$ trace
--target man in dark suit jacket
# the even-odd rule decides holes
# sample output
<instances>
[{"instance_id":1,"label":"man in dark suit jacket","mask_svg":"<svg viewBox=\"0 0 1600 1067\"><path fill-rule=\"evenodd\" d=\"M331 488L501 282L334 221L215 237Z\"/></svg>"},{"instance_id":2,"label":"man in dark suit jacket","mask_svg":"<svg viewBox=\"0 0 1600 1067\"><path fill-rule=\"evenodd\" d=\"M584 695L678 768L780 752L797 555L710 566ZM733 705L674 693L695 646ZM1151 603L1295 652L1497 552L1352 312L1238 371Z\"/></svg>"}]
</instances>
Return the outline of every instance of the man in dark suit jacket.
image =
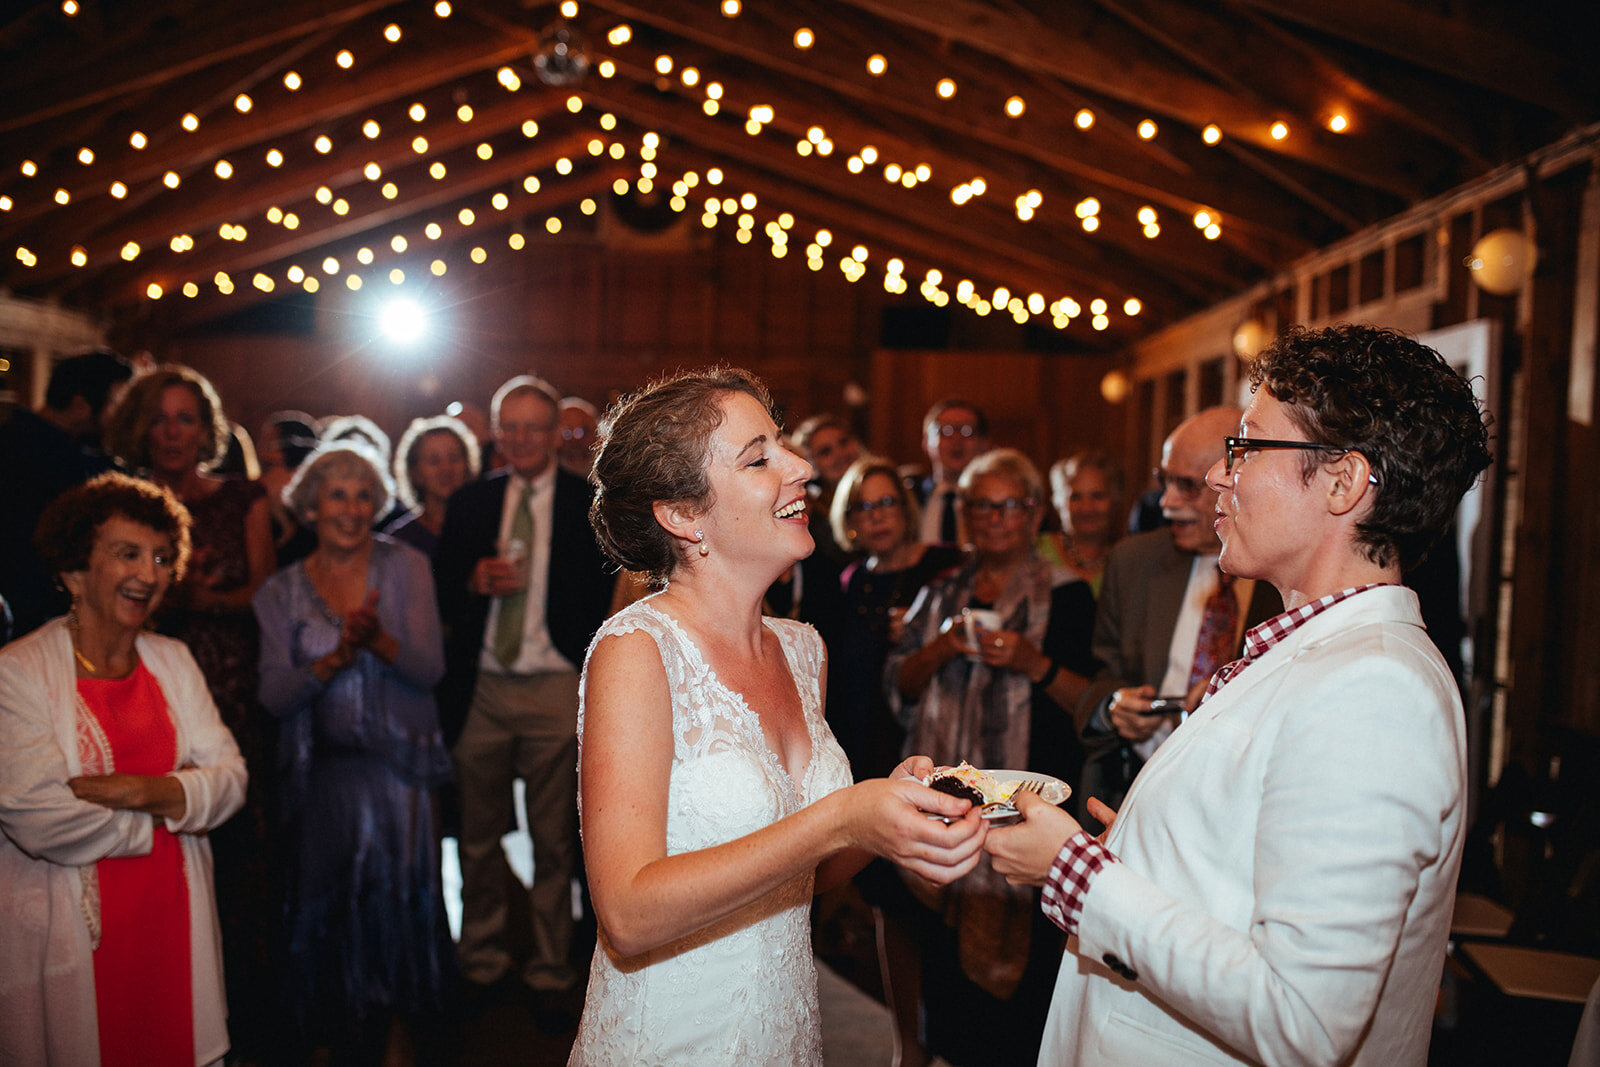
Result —
<instances>
[{"instance_id":1,"label":"man in dark suit jacket","mask_svg":"<svg viewBox=\"0 0 1600 1067\"><path fill-rule=\"evenodd\" d=\"M1193 681L1198 640L1206 607L1222 581L1216 563L1222 546L1212 525L1217 494L1204 483L1207 470L1224 455L1223 437L1238 433L1240 409L1221 407L1205 410L1182 423L1164 442L1161 469L1163 513L1171 525L1121 541L1109 556L1096 613L1093 654L1104 665L1080 699L1076 716L1091 754L1078 794L1085 802L1092 794L1116 809L1138 769L1176 725L1182 712L1149 716L1150 700L1158 696L1181 697L1185 710L1193 710L1203 695L1211 671L1201 667L1205 677ZM1282 611L1281 598L1269 584L1230 579L1230 594L1238 606L1224 662L1238 656L1245 630Z\"/></svg>"},{"instance_id":2,"label":"man in dark suit jacket","mask_svg":"<svg viewBox=\"0 0 1600 1067\"><path fill-rule=\"evenodd\" d=\"M520 375L500 387L490 408L494 438L509 467L452 495L435 557L435 576L446 647L446 676L438 690L441 718L453 747L461 806L460 851L463 881L462 970L467 980L486 985L503 977L513 965L506 937L509 881L500 842L511 808L513 779L524 779L527 823L534 847L535 879L529 896L534 953L522 971L522 982L538 993L559 993L574 987L578 977L569 962L573 931L569 886L577 864L576 802L576 723L579 672L587 646L610 606L613 581L586 517L593 488L554 463L559 395L539 379Z\"/></svg>"},{"instance_id":3,"label":"man in dark suit jacket","mask_svg":"<svg viewBox=\"0 0 1600 1067\"><path fill-rule=\"evenodd\" d=\"M918 537L924 542L964 545L966 540L959 503L958 479L970 461L990 449L988 419L981 409L968 401L951 397L935 403L925 415L923 423L923 447L931 465L931 475L908 485L923 511Z\"/></svg>"},{"instance_id":4,"label":"man in dark suit jacket","mask_svg":"<svg viewBox=\"0 0 1600 1067\"><path fill-rule=\"evenodd\" d=\"M112 463L99 448L104 415L115 403L133 372L128 362L112 352L100 350L64 359L52 369L43 405L35 411L19 407L0 421L0 579L0 601L8 603L13 615L13 636L20 637L67 610L70 601L51 576L33 547L34 530L45 507L64 491L112 468Z\"/></svg>"}]
</instances>

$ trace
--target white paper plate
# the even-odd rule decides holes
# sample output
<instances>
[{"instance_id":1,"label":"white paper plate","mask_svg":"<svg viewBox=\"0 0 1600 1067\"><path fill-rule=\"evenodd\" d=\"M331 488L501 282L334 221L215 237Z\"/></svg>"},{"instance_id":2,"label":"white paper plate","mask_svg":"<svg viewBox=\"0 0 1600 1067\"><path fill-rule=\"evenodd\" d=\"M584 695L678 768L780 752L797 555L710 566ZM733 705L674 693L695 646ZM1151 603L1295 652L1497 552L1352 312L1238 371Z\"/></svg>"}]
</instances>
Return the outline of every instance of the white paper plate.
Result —
<instances>
[{"instance_id":1,"label":"white paper plate","mask_svg":"<svg viewBox=\"0 0 1600 1067\"><path fill-rule=\"evenodd\" d=\"M1050 787L1059 790L1057 804L1063 803L1071 794L1070 786L1051 775L1023 770L992 769L985 771L1003 784L1014 781L1037 783L1043 789ZM1016 808L1005 804L993 804L985 807L981 815L984 820L1012 819L1019 814ZM929 818L944 818L929 812Z\"/></svg>"}]
</instances>

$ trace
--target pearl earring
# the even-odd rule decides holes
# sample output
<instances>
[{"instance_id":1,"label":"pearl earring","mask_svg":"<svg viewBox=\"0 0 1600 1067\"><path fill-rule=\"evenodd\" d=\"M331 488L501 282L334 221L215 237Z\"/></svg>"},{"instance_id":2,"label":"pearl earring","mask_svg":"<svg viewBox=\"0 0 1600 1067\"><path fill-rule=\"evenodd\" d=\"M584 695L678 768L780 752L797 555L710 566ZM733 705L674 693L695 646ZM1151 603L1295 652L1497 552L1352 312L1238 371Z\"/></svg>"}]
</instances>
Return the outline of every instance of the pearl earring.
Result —
<instances>
[{"instance_id":1,"label":"pearl earring","mask_svg":"<svg viewBox=\"0 0 1600 1067\"><path fill-rule=\"evenodd\" d=\"M704 535L702 530L698 529L695 532L699 555L703 558L709 555L709 548L704 542Z\"/></svg>"}]
</instances>

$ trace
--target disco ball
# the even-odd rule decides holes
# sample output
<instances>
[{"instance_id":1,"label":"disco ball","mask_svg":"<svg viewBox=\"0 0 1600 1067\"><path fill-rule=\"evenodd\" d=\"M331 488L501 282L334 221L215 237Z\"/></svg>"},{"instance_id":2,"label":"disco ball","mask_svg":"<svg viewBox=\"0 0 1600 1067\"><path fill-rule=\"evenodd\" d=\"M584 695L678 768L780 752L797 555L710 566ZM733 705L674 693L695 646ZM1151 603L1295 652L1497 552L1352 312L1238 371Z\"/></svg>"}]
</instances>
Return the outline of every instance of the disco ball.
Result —
<instances>
[{"instance_id":1,"label":"disco ball","mask_svg":"<svg viewBox=\"0 0 1600 1067\"><path fill-rule=\"evenodd\" d=\"M564 23L557 23L545 30L533 55L533 64L537 77L548 86L567 86L579 82L586 76L591 66L588 44L582 34Z\"/></svg>"}]
</instances>

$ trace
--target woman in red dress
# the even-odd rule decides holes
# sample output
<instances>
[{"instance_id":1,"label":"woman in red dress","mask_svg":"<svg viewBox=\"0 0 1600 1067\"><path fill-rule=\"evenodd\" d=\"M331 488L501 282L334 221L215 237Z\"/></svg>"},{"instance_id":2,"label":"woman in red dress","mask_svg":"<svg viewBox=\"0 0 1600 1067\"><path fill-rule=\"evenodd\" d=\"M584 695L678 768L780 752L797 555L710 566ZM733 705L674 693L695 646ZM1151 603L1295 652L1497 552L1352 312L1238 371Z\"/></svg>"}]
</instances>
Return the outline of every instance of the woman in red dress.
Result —
<instances>
[{"instance_id":1,"label":"woman in red dress","mask_svg":"<svg viewBox=\"0 0 1600 1067\"><path fill-rule=\"evenodd\" d=\"M236 1052L247 1059L266 1058L275 1040L278 981L273 968L279 901L275 879L274 837L269 830L274 741L267 718L256 699L260 637L251 607L252 598L275 569L276 559L267 494L261 482L212 473L224 456L230 433L221 400L210 382L191 367L169 363L136 378L110 415L106 445L122 466L171 490L192 516L193 554L183 580L175 580L156 621L158 632L183 642L191 651L221 716L245 756L251 779L242 813L211 836L227 973L230 1023Z\"/></svg>"},{"instance_id":2,"label":"woman in red dress","mask_svg":"<svg viewBox=\"0 0 1600 1067\"><path fill-rule=\"evenodd\" d=\"M187 562L189 515L168 491L112 473L67 492L47 509L35 537L41 555L73 598L70 613L0 651L0 907L9 918L0 927L0 1062L192 1065L219 1060L228 1048L207 832L238 810L245 789L245 766L186 647L141 631Z\"/></svg>"}]
</instances>

